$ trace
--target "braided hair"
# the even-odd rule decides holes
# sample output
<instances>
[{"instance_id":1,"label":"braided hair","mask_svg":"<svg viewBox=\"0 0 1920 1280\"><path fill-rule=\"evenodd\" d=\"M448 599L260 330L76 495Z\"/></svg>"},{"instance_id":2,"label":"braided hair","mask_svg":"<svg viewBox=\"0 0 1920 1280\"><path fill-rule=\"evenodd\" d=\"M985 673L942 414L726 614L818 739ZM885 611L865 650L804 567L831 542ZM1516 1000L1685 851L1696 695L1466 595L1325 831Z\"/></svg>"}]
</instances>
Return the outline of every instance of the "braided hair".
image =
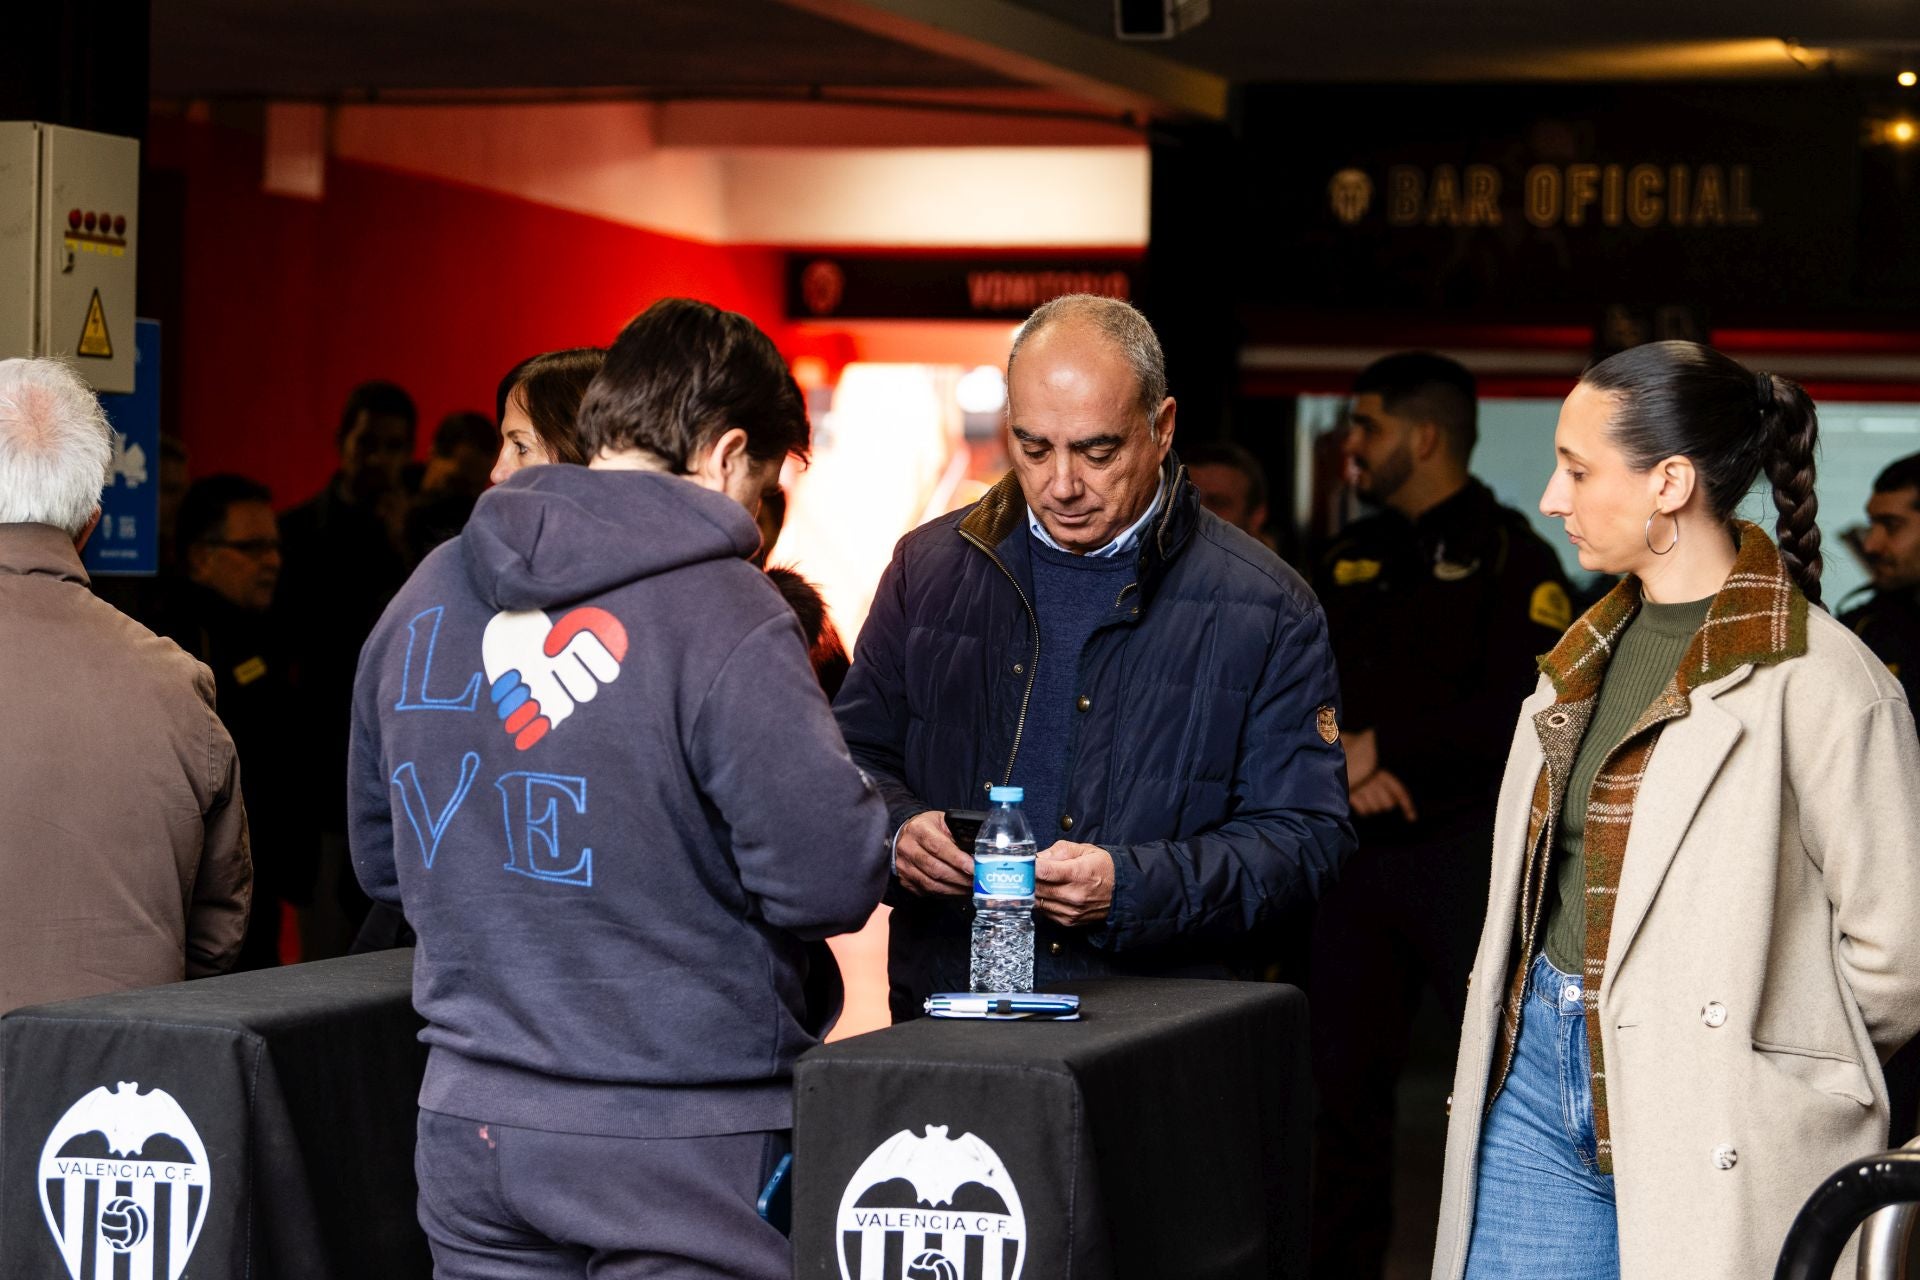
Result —
<instances>
[{"instance_id":1,"label":"braided hair","mask_svg":"<svg viewBox=\"0 0 1920 1280\"><path fill-rule=\"evenodd\" d=\"M1582 385L1618 396L1619 406L1610 425L1610 434L1632 468L1645 471L1667 457L1686 456L1701 476L1708 507L1717 518L1728 521L1763 470L1770 482L1777 513L1775 536L1790 575L1810 601L1819 605L1822 564L1815 485L1818 426L1814 403L1796 382L1770 373L1754 373L1721 352L1700 344L1677 340L1646 344L1623 351L1592 367L1582 378Z\"/></svg>"}]
</instances>

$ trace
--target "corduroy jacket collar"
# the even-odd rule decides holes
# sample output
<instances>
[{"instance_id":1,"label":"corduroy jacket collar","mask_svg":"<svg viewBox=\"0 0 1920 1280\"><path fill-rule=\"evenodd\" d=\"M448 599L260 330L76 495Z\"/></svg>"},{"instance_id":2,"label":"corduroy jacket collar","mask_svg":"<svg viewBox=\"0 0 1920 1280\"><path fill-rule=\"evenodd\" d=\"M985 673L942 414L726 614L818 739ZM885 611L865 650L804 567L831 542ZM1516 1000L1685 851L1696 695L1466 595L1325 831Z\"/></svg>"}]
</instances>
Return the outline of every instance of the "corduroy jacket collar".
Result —
<instances>
[{"instance_id":1,"label":"corduroy jacket collar","mask_svg":"<svg viewBox=\"0 0 1920 1280\"><path fill-rule=\"evenodd\" d=\"M89 579L72 537L55 526L38 523L0 524L0 574L39 575L86 585Z\"/></svg>"},{"instance_id":2,"label":"corduroy jacket collar","mask_svg":"<svg viewBox=\"0 0 1920 1280\"><path fill-rule=\"evenodd\" d=\"M1802 655L1807 651L1807 598L1795 585L1775 544L1756 524L1736 520L1737 555L1732 571L1714 598L1705 621L1683 657L1669 693L1685 698L1691 691L1747 664L1766 665ZM1638 611L1642 597L1638 579L1627 577L1573 625L1554 649L1539 660L1539 667L1555 686L1557 705L1596 697L1615 642Z\"/></svg>"}]
</instances>

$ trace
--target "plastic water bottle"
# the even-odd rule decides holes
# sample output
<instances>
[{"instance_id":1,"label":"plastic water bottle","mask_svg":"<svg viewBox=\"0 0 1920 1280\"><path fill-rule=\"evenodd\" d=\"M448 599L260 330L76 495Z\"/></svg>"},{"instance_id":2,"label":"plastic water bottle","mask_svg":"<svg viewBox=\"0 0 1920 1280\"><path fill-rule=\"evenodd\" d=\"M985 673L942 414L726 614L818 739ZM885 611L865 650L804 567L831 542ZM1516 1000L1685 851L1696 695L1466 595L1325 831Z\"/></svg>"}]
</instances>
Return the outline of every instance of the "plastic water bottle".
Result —
<instances>
[{"instance_id":1,"label":"plastic water bottle","mask_svg":"<svg viewBox=\"0 0 1920 1280\"><path fill-rule=\"evenodd\" d=\"M1018 787L993 787L990 792L990 812L978 831L974 853L974 919L972 930L970 985L974 992L1028 992L1033 990L1035 873L1035 840L1020 807L1024 791Z\"/></svg>"}]
</instances>

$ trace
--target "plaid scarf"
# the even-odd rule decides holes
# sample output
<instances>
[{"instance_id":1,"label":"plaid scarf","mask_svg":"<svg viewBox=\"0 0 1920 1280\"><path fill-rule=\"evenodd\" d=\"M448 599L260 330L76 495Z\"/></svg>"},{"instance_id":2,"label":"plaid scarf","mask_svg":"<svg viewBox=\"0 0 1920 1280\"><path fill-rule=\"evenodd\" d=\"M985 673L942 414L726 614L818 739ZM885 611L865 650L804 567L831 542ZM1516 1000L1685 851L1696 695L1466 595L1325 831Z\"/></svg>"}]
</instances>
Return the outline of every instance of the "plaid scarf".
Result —
<instances>
[{"instance_id":1,"label":"plaid scarf","mask_svg":"<svg viewBox=\"0 0 1920 1280\"><path fill-rule=\"evenodd\" d=\"M1664 726L1690 712L1690 692L1743 666L1777 663L1806 653L1808 601L1793 582L1775 545L1757 525L1736 521L1737 560L1668 684L1609 753L1588 796L1584 848L1586 927L1583 994L1599 1172L1613 1173L1598 1003L1636 796ZM1533 716L1545 759L1532 798L1518 922L1518 959L1508 986L1488 1107L1497 1097L1512 1066L1531 960L1539 950L1556 830L1571 770L1592 717L1615 645L1640 608L1639 581L1628 576L1569 629L1557 646L1538 663L1556 690L1556 701Z\"/></svg>"}]
</instances>

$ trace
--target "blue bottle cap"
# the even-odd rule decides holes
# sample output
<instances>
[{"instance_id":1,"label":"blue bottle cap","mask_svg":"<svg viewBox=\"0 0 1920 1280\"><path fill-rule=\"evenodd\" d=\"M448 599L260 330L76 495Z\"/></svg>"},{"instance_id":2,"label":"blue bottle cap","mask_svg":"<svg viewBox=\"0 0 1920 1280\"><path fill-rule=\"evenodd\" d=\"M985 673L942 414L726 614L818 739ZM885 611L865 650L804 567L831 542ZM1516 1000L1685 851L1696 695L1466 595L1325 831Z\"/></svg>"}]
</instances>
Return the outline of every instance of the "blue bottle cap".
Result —
<instances>
[{"instance_id":1,"label":"blue bottle cap","mask_svg":"<svg viewBox=\"0 0 1920 1280\"><path fill-rule=\"evenodd\" d=\"M989 795L990 803L1002 803L1007 802L1018 803L1023 802L1024 796L1023 788L1012 786L997 786L990 788Z\"/></svg>"}]
</instances>

